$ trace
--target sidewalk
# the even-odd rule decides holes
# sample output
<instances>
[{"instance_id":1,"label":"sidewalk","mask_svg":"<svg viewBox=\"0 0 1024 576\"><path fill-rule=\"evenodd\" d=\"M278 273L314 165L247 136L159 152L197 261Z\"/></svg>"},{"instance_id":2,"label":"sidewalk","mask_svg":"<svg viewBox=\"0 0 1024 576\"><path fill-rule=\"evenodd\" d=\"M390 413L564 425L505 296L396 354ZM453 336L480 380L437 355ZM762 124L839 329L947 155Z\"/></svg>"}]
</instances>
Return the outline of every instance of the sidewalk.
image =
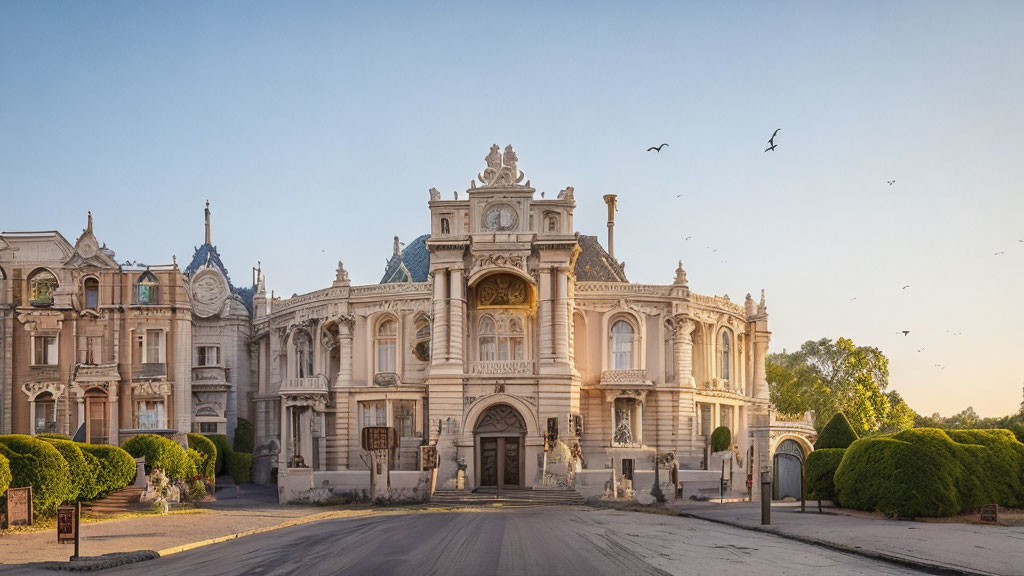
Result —
<instances>
[{"instance_id":1,"label":"sidewalk","mask_svg":"<svg viewBox=\"0 0 1024 576\"><path fill-rule=\"evenodd\" d=\"M1024 576L1024 527L904 521L846 515L826 509L824 514L817 513L817 503L808 502L806 513L801 513L799 503L772 506L770 527L760 525L760 504L679 501L669 506L688 516L771 533L801 541L944 573L1010 576Z\"/></svg>"},{"instance_id":2,"label":"sidewalk","mask_svg":"<svg viewBox=\"0 0 1024 576\"><path fill-rule=\"evenodd\" d=\"M276 498L276 489L245 485L239 497L232 486L230 491L217 491L218 502L205 504L193 513L186 513L115 520L81 524L80 555L85 556L98 556L109 553L149 550L159 551L247 531L275 526L286 522L342 514L360 515L368 512L360 510L342 512L314 506L278 505ZM56 530L6 535L0 538L0 565L47 561L67 561L75 548L71 545L56 543Z\"/></svg>"}]
</instances>

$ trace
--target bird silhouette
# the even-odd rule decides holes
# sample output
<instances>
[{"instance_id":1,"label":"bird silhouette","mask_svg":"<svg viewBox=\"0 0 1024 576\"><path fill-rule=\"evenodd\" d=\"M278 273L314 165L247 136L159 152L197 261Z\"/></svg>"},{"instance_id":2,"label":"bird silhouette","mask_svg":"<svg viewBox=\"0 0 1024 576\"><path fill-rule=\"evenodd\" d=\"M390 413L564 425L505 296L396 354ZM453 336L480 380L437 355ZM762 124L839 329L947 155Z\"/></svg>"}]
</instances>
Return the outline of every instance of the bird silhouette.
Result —
<instances>
[{"instance_id":1,"label":"bird silhouette","mask_svg":"<svg viewBox=\"0 0 1024 576\"><path fill-rule=\"evenodd\" d=\"M774 139L777 134L781 129L782 128L779 128L774 131L768 142L770 146L774 149L775 145L774 143Z\"/></svg>"},{"instance_id":2,"label":"bird silhouette","mask_svg":"<svg viewBox=\"0 0 1024 576\"><path fill-rule=\"evenodd\" d=\"M852 297L850 300L852 301L857 300L857 297Z\"/></svg>"},{"instance_id":3,"label":"bird silhouette","mask_svg":"<svg viewBox=\"0 0 1024 576\"><path fill-rule=\"evenodd\" d=\"M904 285L902 288L902 290L905 290L911 286L909 285Z\"/></svg>"},{"instance_id":4,"label":"bird silhouette","mask_svg":"<svg viewBox=\"0 0 1024 576\"><path fill-rule=\"evenodd\" d=\"M683 240L686 241L687 241L692 238L692 236L688 236Z\"/></svg>"},{"instance_id":5,"label":"bird silhouette","mask_svg":"<svg viewBox=\"0 0 1024 576\"><path fill-rule=\"evenodd\" d=\"M682 194L679 194L675 197L678 198L679 198L683 196Z\"/></svg>"},{"instance_id":6,"label":"bird silhouette","mask_svg":"<svg viewBox=\"0 0 1024 576\"><path fill-rule=\"evenodd\" d=\"M922 349L917 349L918 354L919 353L926 349L924 348L920 348Z\"/></svg>"},{"instance_id":7,"label":"bird silhouette","mask_svg":"<svg viewBox=\"0 0 1024 576\"><path fill-rule=\"evenodd\" d=\"M647 151L655 151L659 153L663 147L669 146L669 144L665 143L663 143L659 146L655 147L653 146L648 148Z\"/></svg>"},{"instance_id":8,"label":"bird silhouette","mask_svg":"<svg viewBox=\"0 0 1024 576\"><path fill-rule=\"evenodd\" d=\"M906 336L911 332L908 330L905 330L901 331L904 336Z\"/></svg>"},{"instance_id":9,"label":"bird silhouette","mask_svg":"<svg viewBox=\"0 0 1024 576\"><path fill-rule=\"evenodd\" d=\"M890 185L890 186L894 184L895 180L887 180L888 185Z\"/></svg>"},{"instance_id":10,"label":"bird silhouette","mask_svg":"<svg viewBox=\"0 0 1024 576\"><path fill-rule=\"evenodd\" d=\"M777 145L773 144L772 145L765 149L764 152L773 151L776 149Z\"/></svg>"},{"instance_id":11,"label":"bird silhouette","mask_svg":"<svg viewBox=\"0 0 1024 576\"><path fill-rule=\"evenodd\" d=\"M994 255L998 256L999 255L1005 254L1005 252L1003 251L999 251L994 254Z\"/></svg>"}]
</instances>

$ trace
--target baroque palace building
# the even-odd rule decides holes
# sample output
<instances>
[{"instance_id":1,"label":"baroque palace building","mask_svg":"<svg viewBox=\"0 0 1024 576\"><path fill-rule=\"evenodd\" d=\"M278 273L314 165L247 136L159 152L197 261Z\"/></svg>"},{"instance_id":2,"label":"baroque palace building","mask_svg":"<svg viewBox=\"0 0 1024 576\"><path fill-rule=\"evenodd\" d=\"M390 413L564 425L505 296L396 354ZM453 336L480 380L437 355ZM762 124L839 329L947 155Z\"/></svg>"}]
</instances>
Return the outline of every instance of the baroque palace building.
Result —
<instances>
[{"instance_id":1,"label":"baroque palace building","mask_svg":"<svg viewBox=\"0 0 1024 576\"><path fill-rule=\"evenodd\" d=\"M395 429L399 445L387 455L389 489L394 497L423 497L431 475L423 470L423 446L437 451L437 488L564 486L591 497L623 484L650 488L658 465L663 484L674 478L717 490L724 457L736 485L765 468L790 479L777 495L792 494L793 466L812 448L810 420L783 423L769 407L765 363L770 337L764 294L741 303L691 292L681 262L668 285L631 284L613 250L616 197L608 194L608 247L574 230L574 188L540 198L517 165L515 150L493 146L470 189L447 200L434 188L429 191L430 232L402 247L397 239L380 283L354 286L340 261L331 287L285 299L268 295L262 269L256 272L252 287L234 287L210 237L210 211L206 208L206 236L187 267L117 264L112 251L98 244L90 223L73 246L56 231L0 234L0 388L3 392L2 431L23 433L84 431L88 441L115 443L142 430L174 435L186 431L232 434L238 416L254 421L258 448L253 478L268 481L275 470L282 501L369 489L372 461L359 440L364 426L389 426ZM727 453L710 454L709 433L719 425L731 429L733 445Z\"/></svg>"}]
</instances>

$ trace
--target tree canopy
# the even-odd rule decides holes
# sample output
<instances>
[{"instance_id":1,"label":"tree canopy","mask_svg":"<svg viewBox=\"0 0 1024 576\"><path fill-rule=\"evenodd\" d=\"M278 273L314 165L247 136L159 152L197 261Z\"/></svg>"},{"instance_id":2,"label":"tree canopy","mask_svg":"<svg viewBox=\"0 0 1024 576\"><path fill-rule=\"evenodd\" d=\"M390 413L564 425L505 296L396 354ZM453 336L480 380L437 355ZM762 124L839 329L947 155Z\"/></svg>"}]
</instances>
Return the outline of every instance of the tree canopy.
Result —
<instances>
[{"instance_id":1,"label":"tree canopy","mask_svg":"<svg viewBox=\"0 0 1024 576\"><path fill-rule=\"evenodd\" d=\"M886 392L889 374L887 357L876 347L856 346L850 338L840 338L834 341L826 338L815 341L807 341L797 351L790 353L784 352L769 355L766 368L769 385L770 400L775 408L784 415L797 416L809 410L815 411L815 427L820 430L836 413L843 412L855 432L860 436L878 432L894 432L912 427L916 414L896 392Z\"/></svg>"}]
</instances>

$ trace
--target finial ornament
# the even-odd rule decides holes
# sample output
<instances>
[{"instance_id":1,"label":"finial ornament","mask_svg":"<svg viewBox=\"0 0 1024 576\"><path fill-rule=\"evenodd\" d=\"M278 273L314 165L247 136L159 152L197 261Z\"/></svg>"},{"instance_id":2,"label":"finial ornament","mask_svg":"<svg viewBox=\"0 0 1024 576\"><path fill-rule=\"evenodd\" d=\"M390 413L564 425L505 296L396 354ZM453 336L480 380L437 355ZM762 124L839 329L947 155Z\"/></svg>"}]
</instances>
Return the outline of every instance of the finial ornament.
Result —
<instances>
[{"instance_id":1,"label":"finial ornament","mask_svg":"<svg viewBox=\"0 0 1024 576\"><path fill-rule=\"evenodd\" d=\"M210 217L211 213L209 207L209 200L207 200L205 210L204 212L205 216L205 244L210 245L211 243L211 232Z\"/></svg>"},{"instance_id":2,"label":"finial ornament","mask_svg":"<svg viewBox=\"0 0 1024 576\"><path fill-rule=\"evenodd\" d=\"M524 173L518 170L517 164L518 158L512 145L507 145L502 154L498 145L492 144L489 154L485 157L486 167L477 177L483 187L498 187L517 186L525 177ZM471 188L475 188L475 182L471 182Z\"/></svg>"},{"instance_id":3,"label":"finial ornament","mask_svg":"<svg viewBox=\"0 0 1024 576\"><path fill-rule=\"evenodd\" d=\"M400 253L400 243L399 238L398 236L394 236L393 243L393 254L397 255L398 254Z\"/></svg>"},{"instance_id":4,"label":"finial ornament","mask_svg":"<svg viewBox=\"0 0 1024 576\"><path fill-rule=\"evenodd\" d=\"M679 260L677 268L675 272L675 276L674 285L686 286L688 284L687 277L686 273L682 265L681 259Z\"/></svg>"},{"instance_id":5,"label":"finial ornament","mask_svg":"<svg viewBox=\"0 0 1024 576\"><path fill-rule=\"evenodd\" d=\"M334 283L335 286L351 284L350 283L349 273L345 269L342 261L339 259L338 264L336 271L336 277Z\"/></svg>"},{"instance_id":6,"label":"finial ornament","mask_svg":"<svg viewBox=\"0 0 1024 576\"><path fill-rule=\"evenodd\" d=\"M436 201L440 200L440 193L437 189L433 187L429 189L430 199L430 201Z\"/></svg>"},{"instance_id":7,"label":"finial ornament","mask_svg":"<svg viewBox=\"0 0 1024 576\"><path fill-rule=\"evenodd\" d=\"M90 209L87 214L87 225L86 232L90 234L94 233L93 232L93 219L92 214Z\"/></svg>"},{"instance_id":8,"label":"finial ornament","mask_svg":"<svg viewBox=\"0 0 1024 576\"><path fill-rule=\"evenodd\" d=\"M758 307L758 314L766 314L766 305L765 290L762 288L761 293L760 301Z\"/></svg>"}]
</instances>

